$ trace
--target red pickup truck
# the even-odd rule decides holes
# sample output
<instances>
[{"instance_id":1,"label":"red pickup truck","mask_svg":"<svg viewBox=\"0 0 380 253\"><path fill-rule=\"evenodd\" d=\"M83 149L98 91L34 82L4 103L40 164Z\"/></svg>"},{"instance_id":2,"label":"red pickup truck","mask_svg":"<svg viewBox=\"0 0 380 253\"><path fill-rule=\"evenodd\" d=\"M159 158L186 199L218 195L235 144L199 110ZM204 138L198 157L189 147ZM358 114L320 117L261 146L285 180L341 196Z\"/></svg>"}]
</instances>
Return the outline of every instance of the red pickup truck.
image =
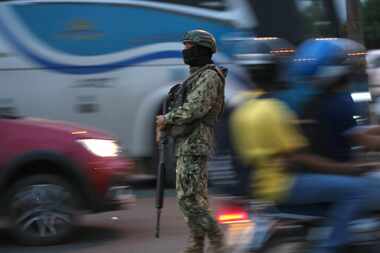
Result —
<instances>
[{"instance_id":1,"label":"red pickup truck","mask_svg":"<svg viewBox=\"0 0 380 253\"><path fill-rule=\"evenodd\" d=\"M120 209L134 200L133 194L127 184L126 178L133 164L121 156L120 147L115 139L108 134L97 130L85 128L74 124L40 119L24 118L9 116L0 116L0 196L2 205L0 205L0 214L9 221L12 233L20 243L32 245L44 245L58 243L68 238L74 231L78 215L84 211L97 212Z\"/></svg>"}]
</instances>

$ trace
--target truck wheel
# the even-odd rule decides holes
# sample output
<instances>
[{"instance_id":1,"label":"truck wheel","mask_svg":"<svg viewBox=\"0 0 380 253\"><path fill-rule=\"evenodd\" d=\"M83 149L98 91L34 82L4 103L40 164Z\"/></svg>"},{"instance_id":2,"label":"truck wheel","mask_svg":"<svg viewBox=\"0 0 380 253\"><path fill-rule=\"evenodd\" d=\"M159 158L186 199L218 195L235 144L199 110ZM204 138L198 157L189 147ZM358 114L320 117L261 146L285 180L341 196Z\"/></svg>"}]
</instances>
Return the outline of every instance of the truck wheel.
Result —
<instances>
[{"instance_id":1,"label":"truck wheel","mask_svg":"<svg viewBox=\"0 0 380 253\"><path fill-rule=\"evenodd\" d=\"M73 188L61 178L55 175L41 174L27 177L16 182L11 188L8 200L9 212L12 234L19 243L27 245L47 245L59 243L68 238L74 232L74 228L76 224L77 203L76 198L79 194L75 192Z\"/></svg>"}]
</instances>

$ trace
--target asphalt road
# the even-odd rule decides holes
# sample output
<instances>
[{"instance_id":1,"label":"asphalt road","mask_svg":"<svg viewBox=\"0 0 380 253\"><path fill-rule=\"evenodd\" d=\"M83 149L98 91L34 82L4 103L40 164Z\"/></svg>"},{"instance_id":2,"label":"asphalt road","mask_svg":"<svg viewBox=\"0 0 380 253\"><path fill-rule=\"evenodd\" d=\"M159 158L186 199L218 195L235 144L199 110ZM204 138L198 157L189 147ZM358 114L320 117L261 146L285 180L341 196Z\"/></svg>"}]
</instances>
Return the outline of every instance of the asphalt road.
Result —
<instances>
[{"instance_id":1,"label":"asphalt road","mask_svg":"<svg viewBox=\"0 0 380 253\"><path fill-rule=\"evenodd\" d=\"M171 253L179 252L186 241L187 229L183 219L177 208L173 194L169 193L165 200L165 205L162 215L161 238L155 239L155 231L156 213L154 205L153 191L146 191L138 194L136 205L127 210L85 216L82 221L78 231L73 239L69 242L65 244L45 247L24 247L17 245L10 237L6 228L0 228L0 253L11 253L115 253Z\"/></svg>"}]
</instances>

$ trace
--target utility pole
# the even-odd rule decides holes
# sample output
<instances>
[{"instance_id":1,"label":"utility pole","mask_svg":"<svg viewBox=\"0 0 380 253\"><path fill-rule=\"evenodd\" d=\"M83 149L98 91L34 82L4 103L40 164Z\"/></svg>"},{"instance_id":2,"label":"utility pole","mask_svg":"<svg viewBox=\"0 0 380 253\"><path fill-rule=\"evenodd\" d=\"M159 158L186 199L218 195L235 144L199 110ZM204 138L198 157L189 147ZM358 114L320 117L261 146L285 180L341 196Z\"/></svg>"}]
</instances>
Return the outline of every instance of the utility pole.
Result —
<instances>
[{"instance_id":1,"label":"utility pole","mask_svg":"<svg viewBox=\"0 0 380 253\"><path fill-rule=\"evenodd\" d=\"M332 34L333 32L333 36L341 37L342 33L341 28L341 23L339 19L338 10L339 7L336 6L334 1L330 0L323 0L324 2L324 6L326 6L326 14L328 18L329 21L330 19L332 23L331 28L333 29Z\"/></svg>"},{"instance_id":2,"label":"utility pole","mask_svg":"<svg viewBox=\"0 0 380 253\"><path fill-rule=\"evenodd\" d=\"M364 43L362 23L361 14L361 7L360 0L346 0L347 16L347 34L348 38L349 38L363 44Z\"/></svg>"}]
</instances>

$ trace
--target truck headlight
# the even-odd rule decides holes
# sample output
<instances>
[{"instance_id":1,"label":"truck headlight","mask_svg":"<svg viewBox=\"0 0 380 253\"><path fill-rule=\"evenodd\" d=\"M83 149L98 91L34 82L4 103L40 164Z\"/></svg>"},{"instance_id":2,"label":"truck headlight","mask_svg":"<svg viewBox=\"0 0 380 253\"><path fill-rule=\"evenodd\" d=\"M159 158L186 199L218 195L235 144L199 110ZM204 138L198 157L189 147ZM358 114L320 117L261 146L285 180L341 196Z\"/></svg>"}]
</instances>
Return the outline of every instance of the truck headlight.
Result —
<instances>
[{"instance_id":1,"label":"truck headlight","mask_svg":"<svg viewBox=\"0 0 380 253\"><path fill-rule=\"evenodd\" d=\"M95 155L101 157L114 157L118 156L120 152L120 148L118 144L114 140L96 139L82 139L77 141L83 145L86 149Z\"/></svg>"}]
</instances>

